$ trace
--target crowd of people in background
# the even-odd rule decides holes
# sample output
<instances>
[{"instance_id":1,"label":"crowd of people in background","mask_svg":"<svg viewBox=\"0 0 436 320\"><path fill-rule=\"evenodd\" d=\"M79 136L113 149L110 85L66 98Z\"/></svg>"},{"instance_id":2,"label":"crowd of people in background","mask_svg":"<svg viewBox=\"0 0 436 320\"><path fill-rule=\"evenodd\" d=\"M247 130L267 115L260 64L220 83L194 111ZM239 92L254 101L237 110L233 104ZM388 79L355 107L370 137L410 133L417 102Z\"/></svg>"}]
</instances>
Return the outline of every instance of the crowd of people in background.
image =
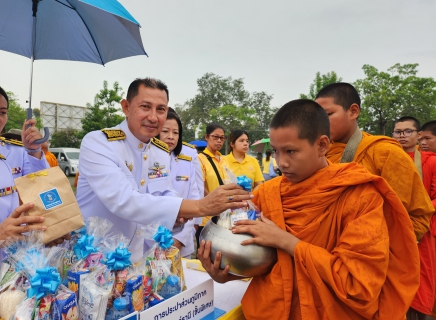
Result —
<instances>
[{"instance_id":1,"label":"crowd of people in background","mask_svg":"<svg viewBox=\"0 0 436 320\"><path fill-rule=\"evenodd\" d=\"M283 106L272 119L270 127L271 149L267 149L261 162L249 155L250 133L242 129L233 131L228 135L219 123L208 124L205 131L206 148L200 152L183 140L183 124L175 111L168 107L168 89L164 83L155 79L146 78L133 81L121 106L127 119L117 127L89 133L82 141L80 160L80 175L76 176L78 202L84 217L99 215L113 222L116 228L130 239L134 259L142 255L148 247L147 243L135 236L138 226L158 222L172 230L175 243L184 257L192 257L198 247L198 256L206 270L216 282L225 282L239 278L219 269L217 263L210 260L210 243L199 242L200 233L211 217L229 209L245 206L253 196L236 185L233 176L245 176L251 179L255 204L264 212L261 221L237 223L233 233L249 233L254 236L252 243L278 248L278 263L270 273L253 279L242 302L244 313L248 319L307 319L393 319L424 320L436 315L436 222L434 214L436 206L436 119L423 124L409 114L395 121L392 137L374 135L361 131L358 125L361 101L357 90L349 83L333 83L321 89L314 100L294 100ZM56 158L48 149L48 142L38 146L33 142L41 137L34 120L27 120L19 137L3 136L0 141L0 239L21 237L23 232L39 228L33 224L45 218L22 216L33 204L20 205L14 187L13 178L58 165ZM0 88L0 132L7 122L8 100L6 92ZM220 152L227 139L231 151L226 156ZM268 290L268 297L259 298L259 292ZM61 243L67 236L55 243Z\"/></svg>"}]
</instances>

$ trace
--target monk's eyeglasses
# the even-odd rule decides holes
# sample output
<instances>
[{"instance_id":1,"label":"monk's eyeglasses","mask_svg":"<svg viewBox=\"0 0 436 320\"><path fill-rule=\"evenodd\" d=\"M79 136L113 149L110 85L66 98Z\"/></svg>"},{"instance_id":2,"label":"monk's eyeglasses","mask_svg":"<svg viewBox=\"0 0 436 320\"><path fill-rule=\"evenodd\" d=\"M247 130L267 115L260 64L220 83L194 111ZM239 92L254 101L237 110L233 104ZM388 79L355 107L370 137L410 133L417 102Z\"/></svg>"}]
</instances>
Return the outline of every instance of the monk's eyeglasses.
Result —
<instances>
[{"instance_id":1,"label":"monk's eyeglasses","mask_svg":"<svg viewBox=\"0 0 436 320\"><path fill-rule=\"evenodd\" d=\"M396 130L392 132L392 136L395 137L400 137L402 133L404 136L405 137L410 137L414 131L418 131L417 132L420 130L404 129L406 130Z\"/></svg>"}]
</instances>

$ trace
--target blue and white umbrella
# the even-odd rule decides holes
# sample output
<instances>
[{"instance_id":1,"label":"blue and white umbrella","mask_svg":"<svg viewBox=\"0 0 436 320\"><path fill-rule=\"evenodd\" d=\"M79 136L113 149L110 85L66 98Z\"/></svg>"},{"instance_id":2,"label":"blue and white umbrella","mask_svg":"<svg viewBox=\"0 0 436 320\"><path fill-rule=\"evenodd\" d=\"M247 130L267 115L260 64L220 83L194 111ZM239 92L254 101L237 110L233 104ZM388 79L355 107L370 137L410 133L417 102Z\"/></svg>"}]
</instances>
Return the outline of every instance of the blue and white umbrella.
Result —
<instances>
[{"instance_id":1,"label":"blue and white umbrella","mask_svg":"<svg viewBox=\"0 0 436 320\"><path fill-rule=\"evenodd\" d=\"M140 25L124 7L117 0L0 0L0 49L27 57L31 59L31 76L28 114L31 118L31 106L33 67L33 60L46 59L80 61L102 64L115 60L136 55L146 55L139 32ZM48 138L48 130L46 127L44 139Z\"/></svg>"}]
</instances>

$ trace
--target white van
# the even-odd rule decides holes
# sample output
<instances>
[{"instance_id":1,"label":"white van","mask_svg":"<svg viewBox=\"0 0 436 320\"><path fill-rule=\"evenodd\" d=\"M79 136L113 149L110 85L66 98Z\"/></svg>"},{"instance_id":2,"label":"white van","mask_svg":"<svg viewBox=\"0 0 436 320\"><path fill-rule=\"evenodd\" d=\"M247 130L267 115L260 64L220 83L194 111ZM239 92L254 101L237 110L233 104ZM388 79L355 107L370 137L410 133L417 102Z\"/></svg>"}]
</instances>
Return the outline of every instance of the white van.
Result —
<instances>
[{"instance_id":1,"label":"white van","mask_svg":"<svg viewBox=\"0 0 436 320\"><path fill-rule=\"evenodd\" d=\"M65 172L66 176L73 174L75 175L78 171L79 165L79 159L80 149L76 148L49 148L49 151L53 153L57 159L59 165L61 169Z\"/></svg>"}]
</instances>

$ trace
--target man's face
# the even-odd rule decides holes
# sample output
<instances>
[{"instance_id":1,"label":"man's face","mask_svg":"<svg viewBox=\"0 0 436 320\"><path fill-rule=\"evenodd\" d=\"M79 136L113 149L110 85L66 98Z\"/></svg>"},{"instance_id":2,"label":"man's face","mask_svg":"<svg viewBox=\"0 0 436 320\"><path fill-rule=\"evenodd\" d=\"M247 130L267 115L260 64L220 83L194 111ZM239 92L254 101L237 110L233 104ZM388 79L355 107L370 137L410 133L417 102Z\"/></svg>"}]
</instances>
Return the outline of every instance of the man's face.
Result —
<instances>
[{"instance_id":1,"label":"man's face","mask_svg":"<svg viewBox=\"0 0 436 320\"><path fill-rule=\"evenodd\" d=\"M166 120L168 107L167 106L168 101L166 92L162 90L150 88L141 85L138 89L138 93L131 101L123 100L121 103L124 113L127 119L127 123L130 130L136 138L143 142L147 142L152 138L159 134Z\"/></svg>"},{"instance_id":2,"label":"man's face","mask_svg":"<svg viewBox=\"0 0 436 320\"><path fill-rule=\"evenodd\" d=\"M416 127L414 126L413 121L405 121L396 123L393 131L393 138L397 140L401 145L406 152L410 152L414 151L418 142L419 134Z\"/></svg>"},{"instance_id":3,"label":"man's face","mask_svg":"<svg viewBox=\"0 0 436 320\"><path fill-rule=\"evenodd\" d=\"M6 124L8 119L8 105L6 100L4 96L2 95L0 95L0 132L2 131Z\"/></svg>"},{"instance_id":4,"label":"man's face","mask_svg":"<svg viewBox=\"0 0 436 320\"><path fill-rule=\"evenodd\" d=\"M275 159L284 176L293 184L298 183L308 178L321 168L321 158L323 158L328 149L329 142L327 138L326 142L327 146L324 150L320 150L318 141L311 145L307 139L300 139L298 136L298 128L291 126L289 127L274 129L270 129L270 142L271 146L275 152Z\"/></svg>"},{"instance_id":5,"label":"man's face","mask_svg":"<svg viewBox=\"0 0 436 320\"><path fill-rule=\"evenodd\" d=\"M436 152L436 136L431 133L433 132L429 131L422 131L420 134L419 145L422 151L425 151Z\"/></svg>"},{"instance_id":6,"label":"man's face","mask_svg":"<svg viewBox=\"0 0 436 320\"><path fill-rule=\"evenodd\" d=\"M347 143L351 132L351 134L354 133L355 127L355 120L358 118L352 114L351 109L345 111L343 107L339 105L334 102L334 98L330 97L323 97L315 100L325 110L328 115L330 124L330 139L335 142Z\"/></svg>"}]
</instances>

